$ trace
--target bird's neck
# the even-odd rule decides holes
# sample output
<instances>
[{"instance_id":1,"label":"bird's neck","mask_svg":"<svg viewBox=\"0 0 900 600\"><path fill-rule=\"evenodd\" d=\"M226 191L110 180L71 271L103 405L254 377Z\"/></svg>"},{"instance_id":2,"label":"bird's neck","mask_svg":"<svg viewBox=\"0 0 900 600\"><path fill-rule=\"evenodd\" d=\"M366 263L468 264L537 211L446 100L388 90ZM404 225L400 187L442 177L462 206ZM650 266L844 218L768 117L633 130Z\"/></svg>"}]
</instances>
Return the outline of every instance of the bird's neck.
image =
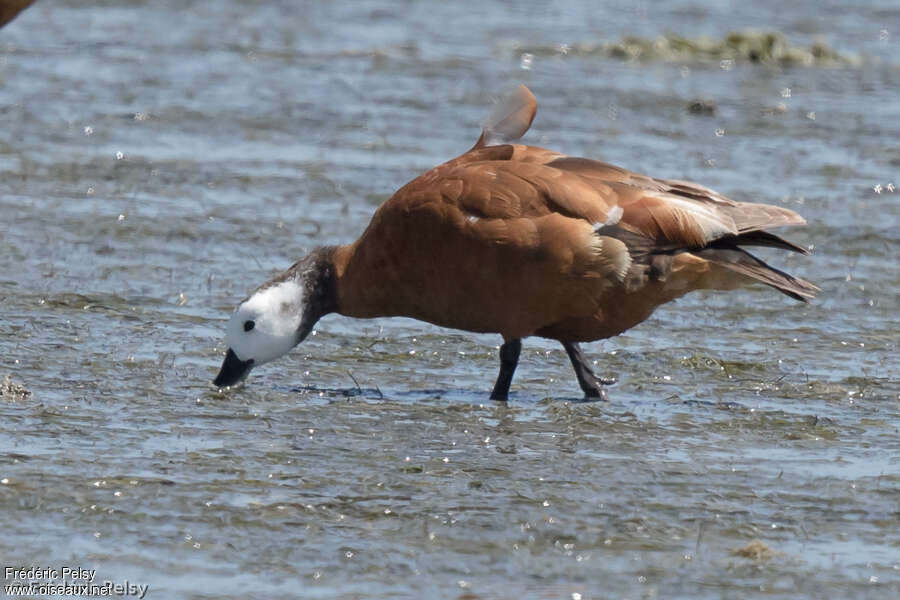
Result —
<instances>
[{"instance_id":1,"label":"bird's neck","mask_svg":"<svg viewBox=\"0 0 900 600\"><path fill-rule=\"evenodd\" d=\"M370 318L384 316L394 316L398 314L395 305L396 291L390 277L391 268L386 269L377 253L367 252L360 239L355 243L334 247L331 258L335 276L335 312L345 316L360 318Z\"/></svg>"}]
</instances>

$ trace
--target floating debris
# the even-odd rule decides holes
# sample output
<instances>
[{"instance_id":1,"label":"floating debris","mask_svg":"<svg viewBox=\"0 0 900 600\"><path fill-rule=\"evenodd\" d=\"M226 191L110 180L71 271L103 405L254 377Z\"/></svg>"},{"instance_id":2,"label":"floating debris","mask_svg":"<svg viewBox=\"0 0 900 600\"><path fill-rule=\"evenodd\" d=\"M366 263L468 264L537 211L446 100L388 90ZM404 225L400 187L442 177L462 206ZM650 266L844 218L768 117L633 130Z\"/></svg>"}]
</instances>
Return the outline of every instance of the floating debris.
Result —
<instances>
[{"instance_id":1,"label":"floating debris","mask_svg":"<svg viewBox=\"0 0 900 600\"><path fill-rule=\"evenodd\" d=\"M587 43L566 45L565 56L603 56L628 61L655 62L714 63L726 68L737 62L744 62L790 66L836 66L860 63L858 58L841 54L821 41L815 41L808 47L791 46L783 33L746 30L728 33L722 40L704 36L689 38L670 33L656 38L645 38L634 36L625 36L621 41L596 44ZM559 45L542 47L516 48L520 53L524 51L532 55L560 55Z\"/></svg>"},{"instance_id":2,"label":"floating debris","mask_svg":"<svg viewBox=\"0 0 900 600\"><path fill-rule=\"evenodd\" d=\"M755 539L743 547L732 551L733 555L758 561L768 561L782 554L774 550L759 539Z\"/></svg>"},{"instance_id":3,"label":"floating debris","mask_svg":"<svg viewBox=\"0 0 900 600\"><path fill-rule=\"evenodd\" d=\"M11 375L7 374L0 385L0 398L10 401L20 401L31 395L31 392L22 385L12 382Z\"/></svg>"},{"instance_id":4,"label":"floating debris","mask_svg":"<svg viewBox=\"0 0 900 600\"><path fill-rule=\"evenodd\" d=\"M716 114L717 110L717 105L714 100L706 99L696 99L688 102L687 110L692 114L707 116L712 116Z\"/></svg>"},{"instance_id":5,"label":"floating debris","mask_svg":"<svg viewBox=\"0 0 900 600\"><path fill-rule=\"evenodd\" d=\"M787 103L780 102L774 106L768 107L761 109L761 114L766 115L782 115L787 113L788 109Z\"/></svg>"}]
</instances>

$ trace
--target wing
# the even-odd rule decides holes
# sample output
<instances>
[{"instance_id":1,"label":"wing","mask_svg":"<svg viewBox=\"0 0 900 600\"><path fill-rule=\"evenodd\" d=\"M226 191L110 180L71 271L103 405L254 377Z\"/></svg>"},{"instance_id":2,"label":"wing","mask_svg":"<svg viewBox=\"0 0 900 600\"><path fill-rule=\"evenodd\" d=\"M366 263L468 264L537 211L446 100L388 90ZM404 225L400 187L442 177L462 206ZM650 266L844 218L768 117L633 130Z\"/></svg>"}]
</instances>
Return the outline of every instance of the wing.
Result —
<instances>
[{"instance_id":1,"label":"wing","mask_svg":"<svg viewBox=\"0 0 900 600\"><path fill-rule=\"evenodd\" d=\"M527 132L536 114L536 98L526 86L520 85L499 102L484 123L481 136L470 151L431 170L398 192L402 196L430 186L440 189L445 201L455 205L468 215L478 218L511 218L534 217L555 213L571 218L584 220L597 227L615 225L641 238L641 245L667 251L682 248L702 248L719 239L750 245L768 245L801 252L806 250L762 229L769 227L805 224L803 218L788 209L762 204L736 202L706 187L686 181L658 179L637 174L617 166L594 160L568 156L541 148L512 144Z\"/></svg>"},{"instance_id":2,"label":"wing","mask_svg":"<svg viewBox=\"0 0 900 600\"><path fill-rule=\"evenodd\" d=\"M624 280L631 274L632 285L643 285L652 275L671 262L657 258L691 251L732 271L758 279L797 299L805 299L814 296L815 287L797 278L785 277L742 250L738 246L762 245L806 253L806 249L770 233L762 228L806 223L801 216L788 209L764 204L737 202L703 186L687 182L649 178L600 161L570 157L539 148L517 145L497 146L493 156L478 156L488 160L459 161L428 182L431 187L440 190L441 201L458 209L475 237L492 243L511 244L534 238L518 234L551 214L561 218L554 221L553 236L568 236L568 244L589 244L591 252L572 250L585 258L575 271ZM538 235L544 244L566 243L549 235ZM592 237L584 236L585 225L591 226Z\"/></svg>"},{"instance_id":3,"label":"wing","mask_svg":"<svg viewBox=\"0 0 900 600\"><path fill-rule=\"evenodd\" d=\"M709 188L689 182L650 178L600 161L571 157L563 157L552 161L547 165L575 174L598 185L607 185L612 187L616 196L616 203L623 208L622 227L656 241L663 246L673 245L689 248L702 247L718 239L738 236L770 227L805 224L805 220L795 212L781 207L756 203L736 202ZM755 239L762 245L771 245L802 252L806 250L771 234L748 236L742 242L750 246Z\"/></svg>"},{"instance_id":4,"label":"wing","mask_svg":"<svg viewBox=\"0 0 900 600\"><path fill-rule=\"evenodd\" d=\"M701 248L719 239L738 236L767 227L804 224L803 218L793 211L770 205L736 202L702 186L645 177L602 162L566 156L539 148L514 145L506 145L476 151L466 160L457 160L437 168L422 178L420 185L439 188L445 202L458 206L464 213L480 218L503 218L536 217L552 213L586 221L596 227L616 225L642 237L661 248ZM757 236L760 241L775 241L776 237ZM787 242L791 250L803 250Z\"/></svg>"},{"instance_id":5,"label":"wing","mask_svg":"<svg viewBox=\"0 0 900 600\"><path fill-rule=\"evenodd\" d=\"M591 160L565 157L551 161L548 165L580 176L598 186L610 186L613 196L607 196L607 205L615 204L621 209L619 222L607 221L596 233L622 240L628 248L632 267L629 278L639 286L654 278L664 280L668 270L672 268L672 257L680 253L691 253L706 263L769 285L797 300L806 301L815 296L819 289L815 285L774 268L744 250L741 246L767 246L808 254L806 249L769 232L763 228L805 224L805 220L795 212L778 206L734 201L704 186L684 181L657 179L635 174L615 166ZM726 277L721 285L730 285ZM706 283L700 283L698 287L708 287Z\"/></svg>"}]
</instances>

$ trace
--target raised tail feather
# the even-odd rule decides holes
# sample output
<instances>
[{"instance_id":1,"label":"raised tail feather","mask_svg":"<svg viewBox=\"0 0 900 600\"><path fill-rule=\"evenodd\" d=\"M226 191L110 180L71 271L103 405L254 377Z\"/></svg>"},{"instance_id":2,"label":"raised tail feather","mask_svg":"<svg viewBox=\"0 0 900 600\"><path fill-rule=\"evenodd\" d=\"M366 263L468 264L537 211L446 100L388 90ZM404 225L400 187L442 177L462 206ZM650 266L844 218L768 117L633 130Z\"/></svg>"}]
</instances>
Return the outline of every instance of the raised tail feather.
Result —
<instances>
[{"instance_id":1,"label":"raised tail feather","mask_svg":"<svg viewBox=\"0 0 900 600\"><path fill-rule=\"evenodd\" d=\"M742 249L737 247L727 248L708 247L692 253L709 261L768 285L797 300L807 302L817 294L819 288L813 284L772 267L761 260ZM771 236L783 242L776 236ZM763 245L777 245L775 244L759 244Z\"/></svg>"},{"instance_id":2,"label":"raised tail feather","mask_svg":"<svg viewBox=\"0 0 900 600\"><path fill-rule=\"evenodd\" d=\"M525 85L519 85L498 102L491 114L483 124L483 131L477 142L470 151L486 146L515 142L525 134L530 127L537 110L537 102L531 91Z\"/></svg>"}]
</instances>

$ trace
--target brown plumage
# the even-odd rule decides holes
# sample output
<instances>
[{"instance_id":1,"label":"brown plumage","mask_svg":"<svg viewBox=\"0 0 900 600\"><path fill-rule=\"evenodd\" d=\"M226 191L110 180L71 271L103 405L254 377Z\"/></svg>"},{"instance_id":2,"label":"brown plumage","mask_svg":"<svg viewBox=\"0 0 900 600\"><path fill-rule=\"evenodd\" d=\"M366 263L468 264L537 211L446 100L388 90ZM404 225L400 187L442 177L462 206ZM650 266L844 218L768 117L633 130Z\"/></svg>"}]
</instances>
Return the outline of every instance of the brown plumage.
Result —
<instances>
[{"instance_id":1,"label":"brown plumage","mask_svg":"<svg viewBox=\"0 0 900 600\"><path fill-rule=\"evenodd\" d=\"M765 283L793 298L806 301L818 291L814 285L772 268L740 247L767 246L806 253L803 248L763 230L769 227L804 224L803 218L788 209L760 204L735 202L703 186L687 182L650 178L601 162L514 143L529 128L537 107L531 92L522 85L490 119L476 145L466 153L428 171L401 188L377 210L363 235L351 245L320 249L274 280L325 281L308 287L324 286L315 319L329 311L352 317L405 316L460 330L502 334L501 371L491 397L506 398L522 339L534 335L561 341L567 350L582 388L589 397L603 396L603 382L592 374L577 343L614 336L644 321L658 306L697 289L729 290L754 281Z\"/></svg>"}]
</instances>

